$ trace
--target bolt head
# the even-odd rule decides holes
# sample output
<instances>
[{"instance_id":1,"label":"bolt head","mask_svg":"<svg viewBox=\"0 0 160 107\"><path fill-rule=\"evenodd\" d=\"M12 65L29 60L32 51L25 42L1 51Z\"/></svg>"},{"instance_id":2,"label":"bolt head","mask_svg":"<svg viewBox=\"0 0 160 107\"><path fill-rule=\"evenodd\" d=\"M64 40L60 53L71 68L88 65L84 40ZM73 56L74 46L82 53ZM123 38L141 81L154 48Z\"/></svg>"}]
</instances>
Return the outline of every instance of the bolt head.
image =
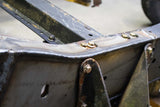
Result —
<instances>
[{"instance_id":1,"label":"bolt head","mask_svg":"<svg viewBox=\"0 0 160 107\"><path fill-rule=\"evenodd\" d=\"M87 42L89 43L81 43L81 46L87 48L94 48L98 46L92 41Z\"/></svg>"},{"instance_id":2,"label":"bolt head","mask_svg":"<svg viewBox=\"0 0 160 107\"><path fill-rule=\"evenodd\" d=\"M152 54L153 50L153 49L150 45L147 49L148 53L151 54Z\"/></svg>"},{"instance_id":3,"label":"bolt head","mask_svg":"<svg viewBox=\"0 0 160 107\"><path fill-rule=\"evenodd\" d=\"M93 41L89 41L88 44L92 46L96 45L95 44Z\"/></svg>"},{"instance_id":4,"label":"bolt head","mask_svg":"<svg viewBox=\"0 0 160 107\"><path fill-rule=\"evenodd\" d=\"M126 34L122 34L121 36L126 39L130 39L130 37Z\"/></svg>"},{"instance_id":5,"label":"bolt head","mask_svg":"<svg viewBox=\"0 0 160 107\"><path fill-rule=\"evenodd\" d=\"M130 33L131 36L134 37L138 37L138 35L134 33Z\"/></svg>"},{"instance_id":6,"label":"bolt head","mask_svg":"<svg viewBox=\"0 0 160 107\"><path fill-rule=\"evenodd\" d=\"M83 68L83 72L88 74L89 73L92 71L92 66L91 68L90 64L86 64Z\"/></svg>"},{"instance_id":7,"label":"bolt head","mask_svg":"<svg viewBox=\"0 0 160 107\"><path fill-rule=\"evenodd\" d=\"M49 38L49 40L53 41L55 39L54 35L50 35Z\"/></svg>"},{"instance_id":8,"label":"bolt head","mask_svg":"<svg viewBox=\"0 0 160 107\"><path fill-rule=\"evenodd\" d=\"M87 47L89 45L86 43L81 43L82 48L83 47Z\"/></svg>"},{"instance_id":9,"label":"bolt head","mask_svg":"<svg viewBox=\"0 0 160 107\"><path fill-rule=\"evenodd\" d=\"M94 48L98 46L94 43L96 42L90 41L89 40L88 45L89 48Z\"/></svg>"}]
</instances>

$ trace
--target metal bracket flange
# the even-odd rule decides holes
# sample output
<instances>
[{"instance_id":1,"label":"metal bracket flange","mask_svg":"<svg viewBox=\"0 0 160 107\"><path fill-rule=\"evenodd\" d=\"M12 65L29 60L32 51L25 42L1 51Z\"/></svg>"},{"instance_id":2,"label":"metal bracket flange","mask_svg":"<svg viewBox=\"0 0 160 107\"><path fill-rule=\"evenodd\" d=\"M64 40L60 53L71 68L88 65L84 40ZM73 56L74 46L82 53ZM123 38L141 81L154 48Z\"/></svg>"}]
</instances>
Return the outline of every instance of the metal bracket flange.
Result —
<instances>
[{"instance_id":1,"label":"metal bracket flange","mask_svg":"<svg viewBox=\"0 0 160 107\"><path fill-rule=\"evenodd\" d=\"M110 100L109 102L109 97L107 91L102 74L99 64L93 59L91 58L87 59L82 63L82 64L80 68L79 77L79 96L78 103L77 107L111 107Z\"/></svg>"},{"instance_id":2,"label":"metal bracket flange","mask_svg":"<svg viewBox=\"0 0 160 107\"><path fill-rule=\"evenodd\" d=\"M150 64L153 54L153 50L152 50L153 45L150 43L146 45L137 66L133 74L124 94L120 103L119 107L146 107L150 105L149 102L149 92L148 75L148 68Z\"/></svg>"}]
</instances>

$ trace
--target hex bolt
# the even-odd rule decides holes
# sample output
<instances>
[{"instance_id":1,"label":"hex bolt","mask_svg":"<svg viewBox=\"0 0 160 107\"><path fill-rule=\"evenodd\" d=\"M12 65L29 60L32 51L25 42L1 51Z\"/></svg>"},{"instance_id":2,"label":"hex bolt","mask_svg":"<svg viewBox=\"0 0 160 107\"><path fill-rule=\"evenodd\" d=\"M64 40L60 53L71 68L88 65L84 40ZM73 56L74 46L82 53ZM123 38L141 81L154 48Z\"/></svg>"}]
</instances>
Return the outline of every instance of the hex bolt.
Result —
<instances>
[{"instance_id":1,"label":"hex bolt","mask_svg":"<svg viewBox=\"0 0 160 107\"><path fill-rule=\"evenodd\" d=\"M126 39L130 39L130 37L126 34L121 34L122 37Z\"/></svg>"},{"instance_id":2,"label":"hex bolt","mask_svg":"<svg viewBox=\"0 0 160 107\"><path fill-rule=\"evenodd\" d=\"M81 43L81 46L87 48L94 48L98 46L92 41L87 42L89 43Z\"/></svg>"},{"instance_id":3,"label":"hex bolt","mask_svg":"<svg viewBox=\"0 0 160 107\"><path fill-rule=\"evenodd\" d=\"M50 35L49 38L50 41L52 41L56 38L55 37L54 35Z\"/></svg>"},{"instance_id":4,"label":"hex bolt","mask_svg":"<svg viewBox=\"0 0 160 107\"><path fill-rule=\"evenodd\" d=\"M134 37L138 37L138 35L134 33L130 33L131 36Z\"/></svg>"},{"instance_id":5,"label":"hex bolt","mask_svg":"<svg viewBox=\"0 0 160 107\"><path fill-rule=\"evenodd\" d=\"M147 49L148 53L151 55L153 51L153 49L150 45Z\"/></svg>"},{"instance_id":6,"label":"hex bolt","mask_svg":"<svg viewBox=\"0 0 160 107\"><path fill-rule=\"evenodd\" d=\"M88 74L89 73L92 71L92 66L91 68L90 64L86 64L83 68L83 72Z\"/></svg>"}]
</instances>

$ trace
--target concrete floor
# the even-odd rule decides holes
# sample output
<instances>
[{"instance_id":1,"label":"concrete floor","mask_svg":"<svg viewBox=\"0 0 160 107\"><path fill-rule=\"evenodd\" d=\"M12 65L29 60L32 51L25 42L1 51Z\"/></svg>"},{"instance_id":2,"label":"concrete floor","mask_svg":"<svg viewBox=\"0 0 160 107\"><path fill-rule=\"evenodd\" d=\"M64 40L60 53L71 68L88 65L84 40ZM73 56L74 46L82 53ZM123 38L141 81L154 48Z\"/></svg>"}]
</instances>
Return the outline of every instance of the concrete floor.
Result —
<instances>
[{"instance_id":1,"label":"concrete floor","mask_svg":"<svg viewBox=\"0 0 160 107\"><path fill-rule=\"evenodd\" d=\"M59 7L75 17L76 18L85 23L104 35L117 33L127 31L134 30L140 28L145 27L151 24L151 23L144 14L141 7L141 0L102 0L102 4L98 7L93 8L90 6L91 7L87 7L74 3L63 0L48 0L53 3Z\"/></svg>"},{"instance_id":2,"label":"concrete floor","mask_svg":"<svg viewBox=\"0 0 160 107\"><path fill-rule=\"evenodd\" d=\"M151 24L144 14L141 8L140 0L123 0L123 3L122 0L102 0L103 4L98 7L93 8L91 7L87 7L74 3L63 0L48 0L53 3L67 12L83 22L92 27L99 32L105 35L110 34L116 33L133 30L143 27L145 27ZM14 18L2 9L0 7L0 35L12 36L21 39L30 40L34 40L42 42L43 40L36 34L20 22Z\"/></svg>"},{"instance_id":3,"label":"concrete floor","mask_svg":"<svg viewBox=\"0 0 160 107\"><path fill-rule=\"evenodd\" d=\"M19 21L15 19L15 18L10 15L5 11L1 8L0 9L0 35L5 36L9 36L23 40L27 40L32 41L30 40L34 41L43 42L43 39L42 39L35 33Z\"/></svg>"}]
</instances>

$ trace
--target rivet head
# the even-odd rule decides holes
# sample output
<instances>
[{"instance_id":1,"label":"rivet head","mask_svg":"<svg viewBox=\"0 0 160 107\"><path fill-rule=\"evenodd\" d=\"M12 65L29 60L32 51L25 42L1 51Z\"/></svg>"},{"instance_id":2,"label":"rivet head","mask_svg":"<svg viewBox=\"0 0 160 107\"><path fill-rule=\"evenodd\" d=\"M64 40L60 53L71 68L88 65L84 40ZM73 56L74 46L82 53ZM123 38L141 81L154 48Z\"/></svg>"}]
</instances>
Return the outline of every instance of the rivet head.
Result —
<instances>
[{"instance_id":1,"label":"rivet head","mask_svg":"<svg viewBox=\"0 0 160 107\"><path fill-rule=\"evenodd\" d=\"M121 34L122 37L126 39L130 39L130 37L126 34Z\"/></svg>"},{"instance_id":2,"label":"rivet head","mask_svg":"<svg viewBox=\"0 0 160 107\"><path fill-rule=\"evenodd\" d=\"M87 48L94 48L98 46L92 41L87 42L89 43L81 43L81 46Z\"/></svg>"},{"instance_id":3,"label":"rivet head","mask_svg":"<svg viewBox=\"0 0 160 107\"><path fill-rule=\"evenodd\" d=\"M138 35L134 33L130 33L131 36L134 37L138 37Z\"/></svg>"},{"instance_id":4,"label":"rivet head","mask_svg":"<svg viewBox=\"0 0 160 107\"><path fill-rule=\"evenodd\" d=\"M54 35L50 35L49 38L50 41L52 41L56 38L55 37Z\"/></svg>"},{"instance_id":5,"label":"rivet head","mask_svg":"<svg viewBox=\"0 0 160 107\"><path fill-rule=\"evenodd\" d=\"M86 43L81 43L82 48L83 47L87 47L89 45Z\"/></svg>"},{"instance_id":6,"label":"rivet head","mask_svg":"<svg viewBox=\"0 0 160 107\"><path fill-rule=\"evenodd\" d=\"M152 54L153 50L153 49L150 45L147 49L148 53L151 54Z\"/></svg>"},{"instance_id":7,"label":"rivet head","mask_svg":"<svg viewBox=\"0 0 160 107\"><path fill-rule=\"evenodd\" d=\"M94 48L98 46L92 41L89 41L88 44L89 49L90 48Z\"/></svg>"},{"instance_id":8,"label":"rivet head","mask_svg":"<svg viewBox=\"0 0 160 107\"><path fill-rule=\"evenodd\" d=\"M85 66L84 64L83 71L83 72L88 74L89 73L92 71L92 66L91 68L90 64L86 64Z\"/></svg>"},{"instance_id":9,"label":"rivet head","mask_svg":"<svg viewBox=\"0 0 160 107\"><path fill-rule=\"evenodd\" d=\"M95 46L95 43L93 41L89 41L88 44L92 46Z\"/></svg>"}]
</instances>

